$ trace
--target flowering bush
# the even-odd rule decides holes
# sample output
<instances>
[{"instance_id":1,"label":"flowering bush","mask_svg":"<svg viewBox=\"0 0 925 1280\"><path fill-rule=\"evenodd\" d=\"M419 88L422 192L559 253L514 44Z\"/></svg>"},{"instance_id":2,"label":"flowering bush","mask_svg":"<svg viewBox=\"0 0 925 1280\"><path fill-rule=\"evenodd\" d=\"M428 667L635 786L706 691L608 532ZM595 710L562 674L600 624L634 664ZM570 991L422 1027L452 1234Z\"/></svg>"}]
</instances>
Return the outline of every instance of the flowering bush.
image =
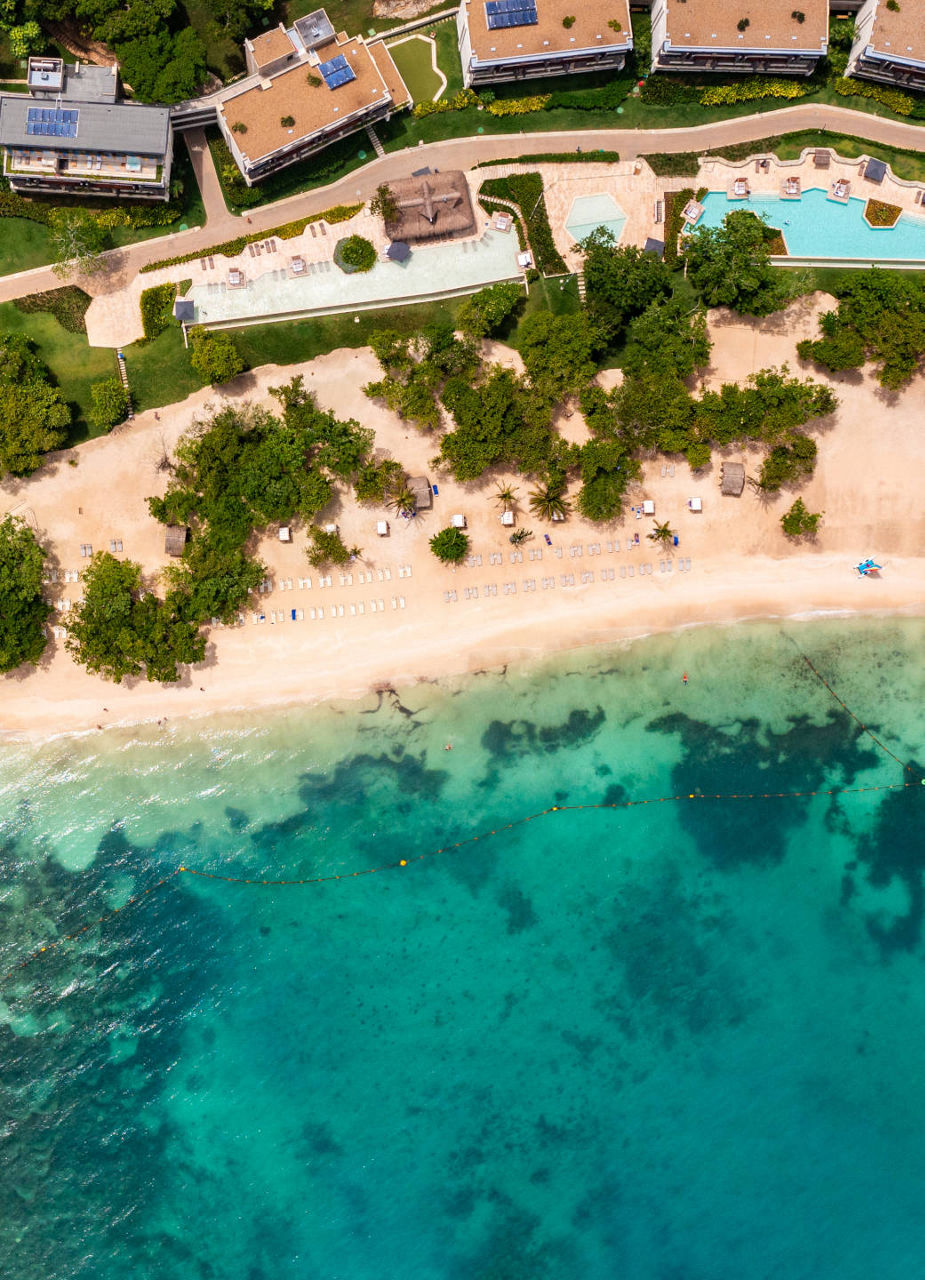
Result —
<instances>
[{"instance_id":1,"label":"flowering bush","mask_svg":"<svg viewBox=\"0 0 925 1280\"><path fill-rule=\"evenodd\" d=\"M704 106L722 106L769 98L794 99L802 97L813 91L814 86L789 80L752 77L735 84L712 87L703 91L700 96L700 104Z\"/></svg>"},{"instance_id":2,"label":"flowering bush","mask_svg":"<svg viewBox=\"0 0 925 1280\"><path fill-rule=\"evenodd\" d=\"M491 102L487 107L489 113L497 117L513 116L527 114L543 110L551 96L547 94L518 99L502 99Z\"/></svg>"},{"instance_id":3,"label":"flowering bush","mask_svg":"<svg viewBox=\"0 0 925 1280\"><path fill-rule=\"evenodd\" d=\"M834 89L839 96L868 98L880 103L897 114L903 116L911 116L916 101L911 97L897 90L845 77L834 80Z\"/></svg>"}]
</instances>

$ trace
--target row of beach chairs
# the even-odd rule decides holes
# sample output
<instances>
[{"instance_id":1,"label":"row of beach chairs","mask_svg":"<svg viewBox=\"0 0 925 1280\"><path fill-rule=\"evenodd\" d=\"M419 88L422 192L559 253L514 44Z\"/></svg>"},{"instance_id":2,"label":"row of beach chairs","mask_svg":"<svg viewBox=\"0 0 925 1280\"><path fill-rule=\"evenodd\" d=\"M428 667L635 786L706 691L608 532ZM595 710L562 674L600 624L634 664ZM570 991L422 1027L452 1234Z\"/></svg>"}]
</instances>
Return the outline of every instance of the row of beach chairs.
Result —
<instances>
[{"instance_id":1,"label":"row of beach chairs","mask_svg":"<svg viewBox=\"0 0 925 1280\"><path fill-rule=\"evenodd\" d=\"M360 601L346 605L340 604L326 607L295 608L287 610L276 609L261 613L252 613L251 620L253 625L259 625L268 622L272 625L289 621L304 621L307 615L310 621L327 619L334 620L341 618L363 616L368 612L372 614L387 611L386 601L381 598L368 600L368 610L366 602ZM393 596L390 601L392 610L406 609L405 596Z\"/></svg>"},{"instance_id":2,"label":"row of beach chairs","mask_svg":"<svg viewBox=\"0 0 925 1280\"><path fill-rule=\"evenodd\" d=\"M358 585L369 585L375 582L392 581L392 569L387 567L374 570L351 572L342 572L337 575L341 587L353 586L355 578ZM276 591L313 589L312 577L300 577L295 579L291 578L264 579L257 588L259 594L269 594ZM334 586L334 574L318 575L314 583L319 588L330 588ZM410 578L412 574L412 567L408 565L398 566L397 574L399 578Z\"/></svg>"},{"instance_id":3,"label":"row of beach chairs","mask_svg":"<svg viewBox=\"0 0 925 1280\"><path fill-rule=\"evenodd\" d=\"M617 569L608 567L598 571L586 570L577 575L573 572L559 574L558 583L561 587L570 587L589 584L595 581L616 581ZM486 584L481 590L476 586L463 588L463 600L474 600L498 595L498 584ZM621 565L619 569L619 579L631 579L636 576L637 568L632 565ZM540 589L547 590L557 588L557 577L553 575L541 578ZM537 591L537 581L534 577L522 580L521 590L527 593ZM654 574L653 563L646 562L638 567L639 576L649 576ZM504 595L516 594L518 589L517 582L502 583L502 591ZM678 572L689 572L691 568L691 559L677 559ZM458 593L454 589L443 592L445 602L452 603L458 601ZM673 561L659 561L660 573L673 573Z\"/></svg>"}]
</instances>

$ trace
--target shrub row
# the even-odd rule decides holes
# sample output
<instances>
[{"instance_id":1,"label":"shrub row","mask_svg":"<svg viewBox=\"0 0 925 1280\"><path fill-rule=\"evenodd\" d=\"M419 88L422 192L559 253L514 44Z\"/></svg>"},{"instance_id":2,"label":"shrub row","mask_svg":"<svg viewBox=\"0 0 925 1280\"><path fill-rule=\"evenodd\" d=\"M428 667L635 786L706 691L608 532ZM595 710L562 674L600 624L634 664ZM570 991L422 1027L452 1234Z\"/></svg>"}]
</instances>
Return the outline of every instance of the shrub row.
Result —
<instances>
[{"instance_id":1,"label":"shrub row","mask_svg":"<svg viewBox=\"0 0 925 1280\"><path fill-rule=\"evenodd\" d=\"M716 106L733 105L756 100L773 98L790 100L802 97L814 91L817 86L798 81L760 77L746 77L739 83L710 87L700 92L699 103L704 106Z\"/></svg>"},{"instance_id":2,"label":"shrub row","mask_svg":"<svg viewBox=\"0 0 925 1280\"><path fill-rule=\"evenodd\" d=\"M177 293L177 286L171 282L143 290L140 299L140 307L144 338L149 341L157 337L169 327L172 319L172 306Z\"/></svg>"},{"instance_id":3,"label":"shrub row","mask_svg":"<svg viewBox=\"0 0 925 1280\"><path fill-rule=\"evenodd\" d=\"M550 226L543 196L543 182L538 172L486 180L480 189L480 194L509 200L521 210L531 246L536 259L536 265L546 274L562 274L568 269L555 245Z\"/></svg>"},{"instance_id":4,"label":"shrub row","mask_svg":"<svg viewBox=\"0 0 925 1280\"><path fill-rule=\"evenodd\" d=\"M142 266L141 272L149 272L162 268L193 261L216 254L228 257L239 256L248 244L276 237L286 240L300 235L310 223L323 220L332 225L350 219L363 208L362 203L355 205L339 205L317 214L293 221L267 231L245 235L207 248L161 260Z\"/></svg>"},{"instance_id":5,"label":"shrub row","mask_svg":"<svg viewBox=\"0 0 925 1280\"><path fill-rule=\"evenodd\" d=\"M846 77L836 79L833 83L834 90L839 96L850 97L862 97L876 101L901 116L912 116L916 102L911 96L894 89Z\"/></svg>"},{"instance_id":6,"label":"shrub row","mask_svg":"<svg viewBox=\"0 0 925 1280\"><path fill-rule=\"evenodd\" d=\"M170 225L182 214L182 207L178 203L169 202L150 207L129 208L109 206L101 210L92 210L99 225L108 231L117 226L129 226L135 228ZM0 217L19 217L44 225L50 224L52 214L60 205L55 202L31 199L21 196L3 184L0 188ZM60 203L66 205L72 202L63 197Z\"/></svg>"},{"instance_id":7,"label":"shrub row","mask_svg":"<svg viewBox=\"0 0 925 1280\"><path fill-rule=\"evenodd\" d=\"M549 163L587 163L591 162L610 163L617 163L620 157L618 152L612 151L598 150L594 151L566 152L562 153L538 153L481 162L474 166L475 168L526 163L530 164Z\"/></svg>"},{"instance_id":8,"label":"shrub row","mask_svg":"<svg viewBox=\"0 0 925 1280\"><path fill-rule=\"evenodd\" d=\"M76 286L65 286L60 288L30 295L14 300L14 306L23 313L49 312L69 333L86 334L85 316L92 297Z\"/></svg>"},{"instance_id":9,"label":"shrub row","mask_svg":"<svg viewBox=\"0 0 925 1280\"><path fill-rule=\"evenodd\" d=\"M435 101L420 102L413 107L412 113L415 118L421 118L436 114L462 110L479 105L479 97L472 89L464 88L451 97L445 97Z\"/></svg>"},{"instance_id":10,"label":"shrub row","mask_svg":"<svg viewBox=\"0 0 925 1280\"><path fill-rule=\"evenodd\" d=\"M497 99L489 103L485 108L488 113L496 117L505 117L516 116L534 113L545 109L552 95L546 94L541 94L524 98L512 99Z\"/></svg>"},{"instance_id":11,"label":"shrub row","mask_svg":"<svg viewBox=\"0 0 925 1280\"><path fill-rule=\"evenodd\" d=\"M640 100L651 105L681 105L689 103L698 103L703 89L661 74L653 74L646 78L640 90Z\"/></svg>"},{"instance_id":12,"label":"shrub row","mask_svg":"<svg viewBox=\"0 0 925 1280\"><path fill-rule=\"evenodd\" d=\"M634 77L616 78L606 85L596 89L553 92L547 95L546 110L565 109L588 110L616 110L625 100L635 83Z\"/></svg>"}]
</instances>

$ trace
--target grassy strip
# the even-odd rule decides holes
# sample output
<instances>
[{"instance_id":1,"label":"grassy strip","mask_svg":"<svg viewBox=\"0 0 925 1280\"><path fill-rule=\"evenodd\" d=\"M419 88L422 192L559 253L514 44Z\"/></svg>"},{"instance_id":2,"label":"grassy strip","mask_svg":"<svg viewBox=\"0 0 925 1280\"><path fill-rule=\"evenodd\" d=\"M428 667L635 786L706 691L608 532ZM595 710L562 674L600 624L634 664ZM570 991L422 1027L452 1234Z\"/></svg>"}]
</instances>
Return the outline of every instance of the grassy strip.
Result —
<instances>
[{"instance_id":1,"label":"grassy strip","mask_svg":"<svg viewBox=\"0 0 925 1280\"><path fill-rule=\"evenodd\" d=\"M90 295L73 285L30 295L15 300L13 304L17 310L24 314L34 314L40 312L46 312L53 316L66 331L75 334L86 334L85 315L91 301Z\"/></svg>"},{"instance_id":2,"label":"grassy strip","mask_svg":"<svg viewBox=\"0 0 925 1280\"><path fill-rule=\"evenodd\" d=\"M536 261L536 266L545 274L561 274L567 271L567 266L556 248L548 219L543 192L543 180L538 172L486 180L481 186L480 195L508 200L520 209Z\"/></svg>"},{"instance_id":3,"label":"grassy strip","mask_svg":"<svg viewBox=\"0 0 925 1280\"><path fill-rule=\"evenodd\" d=\"M532 153L518 156L480 162L472 167L483 168L510 164L529 163L615 163L619 161L619 152L601 150L592 151Z\"/></svg>"},{"instance_id":4,"label":"grassy strip","mask_svg":"<svg viewBox=\"0 0 925 1280\"><path fill-rule=\"evenodd\" d=\"M332 225L353 218L363 207L362 203L348 206L341 205L282 225L266 231L244 235L211 247L147 264L141 267L141 272L149 272L162 268L194 261L213 255L232 257L238 256L251 243L261 242L272 237L290 239L300 235L309 224L323 220Z\"/></svg>"}]
</instances>

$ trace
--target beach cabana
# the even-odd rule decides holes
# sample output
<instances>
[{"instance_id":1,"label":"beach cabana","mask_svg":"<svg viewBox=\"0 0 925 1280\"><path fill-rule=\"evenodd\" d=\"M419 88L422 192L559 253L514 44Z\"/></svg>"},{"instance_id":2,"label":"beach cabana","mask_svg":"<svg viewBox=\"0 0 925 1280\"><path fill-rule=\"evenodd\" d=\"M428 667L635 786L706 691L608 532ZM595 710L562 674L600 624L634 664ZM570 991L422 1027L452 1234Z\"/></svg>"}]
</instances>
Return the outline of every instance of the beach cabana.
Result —
<instances>
[{"instance_id":1,"label":"beach cabana","mask_svg":"<svg viewBox=\"0 0 925 1280\"><path fill-rule=\"evenodd\" d=\"M391 242L388 247L386 253L387 260L400 264L407 262L411 256L411 247L404 241L399 240Z\"/></svg>"},{"instance_id":2,"label":"beach cabana","mask_svg":"<svg viewBox=\"0 0 925 1280\"><path fill-rule=\"evenodd\" d=\"M165 532L165 554L175 557L181 557L184 553L189 531L187 526L168 525Z\"/></svg>"},{"instance_id":3,"label":"beach cabana","mask_svg":"<svg viewBox=\"0 0 925 1280\"><path fill-rule=\"evenodd\" d=\"M741 496L745 483L745 466L741 463L732 462L723 464L722 471L721 491L723 495L732 496Z\"/></svg>"},{"instance_id":4,"label":"beach cabana","mask_svg":"<svg viewBox=\"0 0 925 1280\"><path fill-rule=\"evenodd\" d=\"M415 510L431 510L433 503L432 489L429 481L423 476L409 478L408 485L415 498Z\"/></svg>"},{"instance_id":5,"label":"beach cabana","mask_svg":"<svg viewBox=\"0 0 925 1280\"><path fill-rule=\"evenodd\" d=\"M864 171L863 177L867 180L877 184L881 184L886 176L887 166L882 160L872 158L867 161Z\"/></svg>"},{"instance_id":6,"label":"beach cabana","mask_svg":"<svg viewBox=\"0 0 925 1280\"><path fill-rule=\"evenodd\" d=\"M176 298L173 309L175 318L181 323L192 324L195 318L195 314L194 303L192 299L184 298Z\"/></svg>"}]
</instances>

